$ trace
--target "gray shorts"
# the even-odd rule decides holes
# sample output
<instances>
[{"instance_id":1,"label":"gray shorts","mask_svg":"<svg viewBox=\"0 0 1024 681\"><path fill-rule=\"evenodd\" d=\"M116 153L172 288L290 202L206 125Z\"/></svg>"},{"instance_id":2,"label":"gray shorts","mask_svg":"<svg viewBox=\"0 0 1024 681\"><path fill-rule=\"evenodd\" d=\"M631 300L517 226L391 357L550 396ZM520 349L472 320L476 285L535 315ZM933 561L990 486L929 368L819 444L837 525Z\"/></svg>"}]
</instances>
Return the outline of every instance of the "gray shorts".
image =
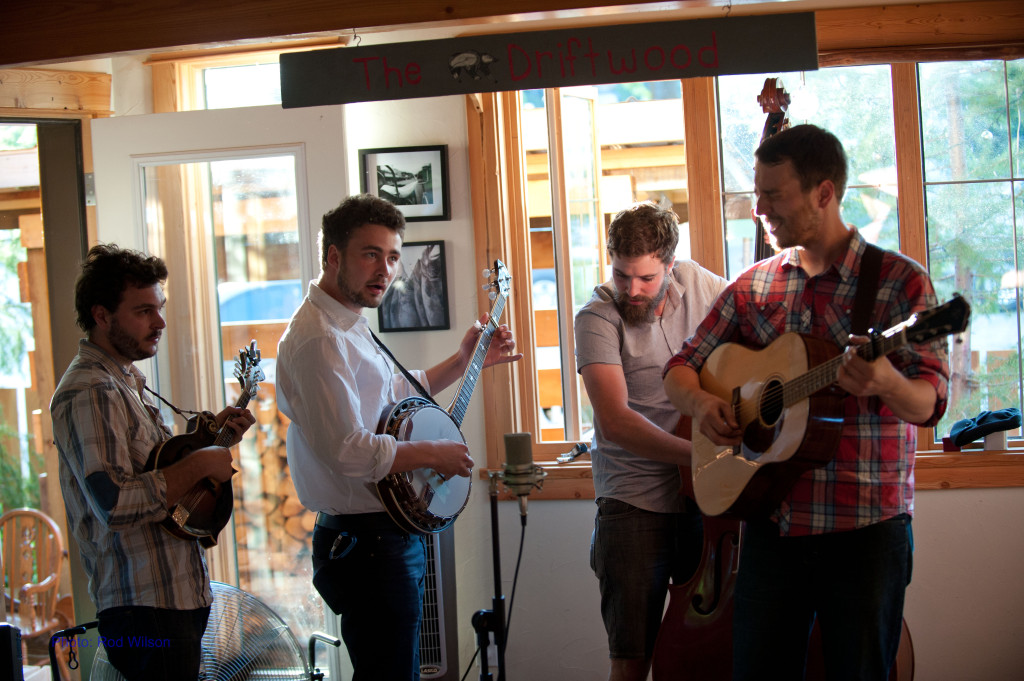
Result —
<instances>
[{"instance_id":1,"label":"gray shorts","mask_svg":"<svg viewBox=\"0 0 1024 681\"><path fill-rule=\"evenodd\" d=\"M647 659L651 658L663 614L669 579L678 584L690 578L699 563L702 547L702 525L699 513L654 513L611 498L602 497L597 500L597 511L591 547L591 566L600 582L602 616L609 639L610 658Z\"/></svg>"}]
</instances>

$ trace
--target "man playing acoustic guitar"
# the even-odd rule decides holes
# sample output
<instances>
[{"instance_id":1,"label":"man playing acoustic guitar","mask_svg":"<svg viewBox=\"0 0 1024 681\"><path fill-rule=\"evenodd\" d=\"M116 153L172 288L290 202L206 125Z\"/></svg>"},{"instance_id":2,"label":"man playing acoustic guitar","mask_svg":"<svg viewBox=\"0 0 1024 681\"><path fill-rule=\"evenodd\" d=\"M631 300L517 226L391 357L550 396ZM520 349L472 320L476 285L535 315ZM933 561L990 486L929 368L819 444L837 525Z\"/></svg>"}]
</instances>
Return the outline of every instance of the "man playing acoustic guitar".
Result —
<instances>
[{"instance_id":1,"label":"man playing acoustic guitar","mask_svg":"<svg viewBox=\"0 0 1024 681\"><path fill-rule=\"evenodd\" d=\"M70 529L78 543L92 598L98 612L98 632L104 641L109 661L128 679L180 681L199 677L200 645L213 599L203 550L198 540L175 537L159 525L182 497L205 478L227 482L235 472L230 451L224 447L200 447L166 467L146 471L152 450L173 436L145 391L146 378L132 363L155 355L165 324L162 314L165 300L161 285L168 275L163 260L111 245L97 245L90 249L75 287L76 321L88 336L80 341L79 352L62 377L50 405L55 442L59 453L61 485ZM232 446L256 420L248 410L230 406L217 415L217 424L233 431Z\"/></svg>"},{"instance_id":2,"label":"man playing acoustic guitar","mask_svg":"<svg viewBox=\"0 0 1024 681\"><path fill-rule=\"evenodd\" d=\"M387 475L428 468L445 478L470 475L474 463L464 442L447 439L404 441L377 431L378 421L386 405L418 394L410 379L396 372L393 362L375 340L361 310L378 307L398 271L405 221L399 209L381 198L363 194L350 197L323 217L321 235L321 277L310 284L307 296L293 316L279 344L277 366L279 408L291 420L287 437L288 463L302 505L318 513L312 541L313 584L341 621L342 635L354 667L353 681L419 679L419 639L426 551L422 535L402 529L387 513L373 486ZM457 352L431 369L408 373L427 390L437 393L459 378L472 356L487 316L466 333ZM511 332L502 324L492 335L482 366L518 360Z\"/></svg>"},{"instance_id":3,"label":"man playing acoustic guitar","mask_svg":"<svg viewBox=\"0 0 1024 681\"><path fill-rule=\"evenodd\" d=\"M841 435L830 462L802 472L783 499L763 514L748 518L736 586L733 647L734 679L802 678L809 634L817 616L821 629L827 678L885 680L899 645L905 589L911 577L914 452L917 426L933 426L945 412L948 372L944 342L905 346L895 353L869 362L849 348L843 355L835 384L841 389ZM864 236L841 220L840 203L846 186L847 166L844 148L833 134L811 125L799 125L766 139L755 153L756 214L764 220L781 251L744 272L730 285L691 339L666 366L665 387L671 400L715 446L748 445L733 405L708 390L716 381L702 373L710 354L725 342L763 349L785 332L796 332L829 341L836 351L867 339L851 335L858 307L866 308L869 328L885 330L936 304L932 283L923 267L896 252L878 251L876 263L869 266ZM878 287L859 307L857 289Z\"/></svg>"}]
</instances>

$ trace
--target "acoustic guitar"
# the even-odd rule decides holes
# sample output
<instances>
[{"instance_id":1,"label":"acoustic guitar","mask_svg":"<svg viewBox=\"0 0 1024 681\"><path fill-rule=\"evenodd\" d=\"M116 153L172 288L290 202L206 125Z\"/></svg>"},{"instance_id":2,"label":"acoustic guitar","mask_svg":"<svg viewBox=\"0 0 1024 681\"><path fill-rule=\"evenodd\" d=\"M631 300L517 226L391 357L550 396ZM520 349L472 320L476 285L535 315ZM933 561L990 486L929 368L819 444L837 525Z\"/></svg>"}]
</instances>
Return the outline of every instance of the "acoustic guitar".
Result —
<instances>
[{"instance_id":1,"label":"acoustic guitar","mask_svg":"<svg viewBox=\"0 0 1024 681\"><path fill-rule=\"evenodd\" d=\"M714 516L730 511L744 518L773 510L804 471L830 462L838 447L843 424L842 409L843 392L835 384L842 361L841 349L830 342L798 333L784 333L763 349L754 350L735 343L723 343L712 352L700 373L701 388L730 403L743 434L739 446L718 446L700 432L698 422L693 429L692 480L695 499L703 514ZM971 308L965 299L956 294L949 302L912 315L908 320L880 334L872 334L871 341L854 349L858 355L869 361L883 357L909 343L922 344L966 330Z\"/></svg>"},{"instance_id":2,"label":"acoustic guitar","mask_svg":"<svg viewBox=\"0 0 1024 681\"><path fill-rule=\"evenodd\" d=\"M484 275L494 277L484 289L490 289L494 303L487 322L477 342L474 353L458 386L457 393L448 408L444 409L424 397L414 396L389 405L383 410L376 432L390 435L401 441L451 440L465 443L460 428L485 360L488 348L509 294L511 277L505 265L496 259L493 269L484 271ZM446 479L432 469L423 468L407 472L388 475L373 486L392 519L406 531L423 534L439 532L452 525L469 500L472 477L455 476Z\"/></svg>"},{"instance_id":3,"label":"acoustic guitar","mask_svg":"<svg viewBox=\"0 0 1024 681\"><path fill-rule=\"evenodd\" d=\"M222 483L209 478L199 482L182 497L160 524L164 530L179 538L189 540L197 539L205 549L216 545L218 535L230 518L233 508L233 494L230 481ZM205 412L197 416L195 427L191 432L172 437L155 447L145 467L146 471L160 469L175 463L196 450L210 446L226 446L233 438L235 432L226 426L218 428L214 415ZM234 406L243 409L258 390L258 384L266 377L259 366L260 354L254 339L248 348L240 349L234 365L234 375L240 382L241 395Z\"/></svg>"}]
</instances>

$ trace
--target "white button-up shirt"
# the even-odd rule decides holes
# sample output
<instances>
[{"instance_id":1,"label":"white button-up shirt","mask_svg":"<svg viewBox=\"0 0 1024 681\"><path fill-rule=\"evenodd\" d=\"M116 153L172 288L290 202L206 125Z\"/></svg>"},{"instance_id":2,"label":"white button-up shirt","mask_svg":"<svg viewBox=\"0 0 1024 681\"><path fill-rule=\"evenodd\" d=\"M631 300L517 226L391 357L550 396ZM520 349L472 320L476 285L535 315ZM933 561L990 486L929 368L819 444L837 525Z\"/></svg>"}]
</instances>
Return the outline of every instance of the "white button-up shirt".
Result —
<instances>
[{"instance_id":1,"label":"white button-up shirt","mask_svg":"<svg viewBox=\"0 0 1024 681\"><path fill-rule=\"evenodd\" d=\"M278 346L277 369L277 396L279 409L291 420L287 435L287 456L291 476L301 501L306 508L335 515L377 512L385 510L372 485L390 472L398 447L394 437L375 432L382 412L387 405L418 393L401 374L396 374L390 360L372 339L366 318L350 310L311 282L307 296L290 322ZM429 391L425 371L413 371L415 378Z\"/></svg>"}]
</instances>

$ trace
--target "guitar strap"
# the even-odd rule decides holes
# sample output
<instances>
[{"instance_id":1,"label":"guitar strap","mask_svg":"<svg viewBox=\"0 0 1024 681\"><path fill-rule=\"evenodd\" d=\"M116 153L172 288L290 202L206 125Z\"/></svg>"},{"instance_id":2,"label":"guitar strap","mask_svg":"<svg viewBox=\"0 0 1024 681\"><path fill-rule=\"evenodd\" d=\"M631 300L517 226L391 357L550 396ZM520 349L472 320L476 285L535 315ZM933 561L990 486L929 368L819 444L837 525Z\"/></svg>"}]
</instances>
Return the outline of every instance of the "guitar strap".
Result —
<instances>
[{"instance_id":1,"label":"guitar strap","mask_svg":"<svg viewBox=\"0 0 1024 681\"><path fill-rule=\"evenodd\" d=\"M879 285L881 265L883 250L872 244L868 243L861 258L857 287L852 314L851 329L852 334L859 335L866 335L870 327L871 317Z\"/></svg>"},{"instance_id":2,"label":"guitar strap","mask_svg":"<svg viewBox=\"0 0 1024 681\"><path fill-rule=\"evenodd\" d=\"M420 394L423 397L433 404L439 406L435 401L412 374L406 370L393 354L371 330L368 326L367 329L373 339L398 368L409 382L413 385Z\"/></svg>"}]
</instances>

